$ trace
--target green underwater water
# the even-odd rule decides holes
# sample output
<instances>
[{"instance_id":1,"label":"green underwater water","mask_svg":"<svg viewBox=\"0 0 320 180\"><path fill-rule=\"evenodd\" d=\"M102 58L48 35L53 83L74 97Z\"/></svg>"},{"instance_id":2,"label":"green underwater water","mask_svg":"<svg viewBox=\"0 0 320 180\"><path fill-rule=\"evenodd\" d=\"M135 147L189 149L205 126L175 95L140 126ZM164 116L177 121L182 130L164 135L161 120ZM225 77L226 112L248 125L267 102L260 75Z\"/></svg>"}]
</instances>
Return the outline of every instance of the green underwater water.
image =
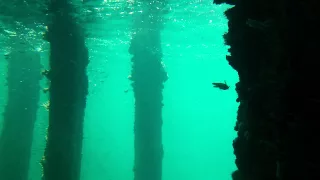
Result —
<instances>
[{"instance_id":1,"label":"green underwater water","mask_svg":"<svg viewBox=\"0 0 320 180\"><path fill-rule=\"evenodd\" d=\"M163 56L162 60L169 78L164 84L163 97L163 125L162 129L164 150L163 167L163 180L231 180L230 174L235 169L232 142L236 134L233 128L235 124L238 105L235 101L237 96L235 89L235 84L238 80L237 72L231 68L225 58L228 48L224 44L222 35L227 31L227 20L222 13L230 6L224 5L213 5L211 0L186 0L182 1L170 1L169 6L171 7L166 17L166 22L162 31L162 46ZM128 52L130 43L133 15L121 16L121 6L110 11L110 15L97 13L93 22L88 22L85 27L89 34L87 39L90 61L87 71L89 78L89 91L85 116L81 180L133 180L134 144L134 135L133 131L134 117L134 98L130 81L128 77L131 72L131 56ZM39 163L44 152L48 112L39 105L34 134L29 174L30 180L41 180L42 169ZM1 113L6 101L6 63L4 59L0 59L0 101ZM231 86L229 90L223 91L212 87L212 82L225 80ZM41 51L41 61L44 67L48 67L48 51ZM42 93L39 104L45 103L49 95ZM41 86L46 88L46 79L41 79Z\"/></svg>"}]
</instances>

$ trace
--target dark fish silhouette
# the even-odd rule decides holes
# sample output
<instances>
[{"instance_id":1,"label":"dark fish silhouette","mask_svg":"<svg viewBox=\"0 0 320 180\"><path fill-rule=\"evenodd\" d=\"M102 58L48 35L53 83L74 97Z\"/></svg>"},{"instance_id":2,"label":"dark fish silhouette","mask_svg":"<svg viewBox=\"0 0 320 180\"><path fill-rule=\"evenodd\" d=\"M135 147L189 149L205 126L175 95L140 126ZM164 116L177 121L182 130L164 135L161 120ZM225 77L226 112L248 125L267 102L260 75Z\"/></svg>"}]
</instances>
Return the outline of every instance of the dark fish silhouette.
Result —
<instances>
[{"instance_id":1,"label":"dark fish silhouette","mask_svg":"<svg viewBox=\"0 0 320 180\"><path fill-rule=\"evenodd\" d=\"M228 90L229 88L229 87L226 82L225 80L224 83L212 83L214 88L218 88L222 90Z\"/></svg>"}]
</instances>

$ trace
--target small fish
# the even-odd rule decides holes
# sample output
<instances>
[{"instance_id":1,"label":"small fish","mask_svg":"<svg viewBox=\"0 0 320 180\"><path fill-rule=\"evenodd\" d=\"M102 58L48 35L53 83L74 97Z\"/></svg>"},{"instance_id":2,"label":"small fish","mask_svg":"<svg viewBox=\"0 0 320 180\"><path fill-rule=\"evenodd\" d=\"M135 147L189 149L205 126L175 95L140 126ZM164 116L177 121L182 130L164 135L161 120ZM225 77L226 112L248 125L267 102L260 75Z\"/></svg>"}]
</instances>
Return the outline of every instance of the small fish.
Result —
<instances>
[{"instance_id":1,"label":"small fish","mask_svg":"<svg viewBox=\"0 0 320 180\"><path fill-rule=\"evenodd\" d=\"M249 27L259 29L264 31L265 30L270 27L274 24L274 21L271 19L269 19L263 22L251 19L248 19L246 22L246 23Z\"/></svg>"},{"instance_id":2,"label":"small fish","mask_svg":"<svg viewBox=\"0 0 320 180\"><path fill-rule=\"evenodd\" d=\"M214 87L214 88L218 88L222 90L228 90L230 86L227 85L226 81L223 82L225 83L212 83Z\"/></svg>"}]
</instances>

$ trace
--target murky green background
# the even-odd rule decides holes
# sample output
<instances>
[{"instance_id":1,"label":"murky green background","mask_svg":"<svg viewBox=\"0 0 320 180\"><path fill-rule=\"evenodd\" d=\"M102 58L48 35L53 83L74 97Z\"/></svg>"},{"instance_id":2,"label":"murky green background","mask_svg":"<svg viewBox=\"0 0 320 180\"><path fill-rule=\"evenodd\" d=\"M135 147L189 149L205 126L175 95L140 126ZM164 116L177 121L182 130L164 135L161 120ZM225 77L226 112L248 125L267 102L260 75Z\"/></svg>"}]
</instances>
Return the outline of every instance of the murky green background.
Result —
<instances>
[{"instance_id":1,"label":"murky green background","mask_svg":"<svg viewBox=\"0 0 320 180\"><path fill-rule=\"evenodd\" d=\"M229 7L225 5L213 5L211 0L170 0L162 33L163 61L169 78L164 87L163 130L164 157L163 162L163 180L231 180L230 174L235 169L232 142L235 135L233 128L235 123L238 104L235 102L236 96L234 85L238 80L237 73L228 64L225 58L228 48L224 44L222 35L227 31L227 20L222 13ZM79 14L75 14L83 23L88 35L87 40L90 58L90 63L88 67L89 83L89 93L86 112L83 149L82 180L133 180L133 129L134 101L132 89L128 77L131 71L131 56L128 52L132 30L131 23L140 9L130 9L127 1L109 2L101 1L89 1L85 4L79 3ZM33 29L7 24L2 22L1 26L11 31L1 33L0 37L1 53L9 52L14 40L23 38L33 46L18 47L25 50L26 48L40 53L44 67L48 67L48 46L40 37L46 25L41 23L35 25ZM41 180L41 167L39 163L44 151L48 112L40 105L47 101L49 95L42 93L34 134L34 138L30 171L30 180ZM6 62L1 54L0 58L0 112L2 112L6 102ZM232 87L227 91L221 91L212 87L211 82L226 80ZM47 87L45 78L41 81L42 87Z\"/></svg>"}]
</instances>

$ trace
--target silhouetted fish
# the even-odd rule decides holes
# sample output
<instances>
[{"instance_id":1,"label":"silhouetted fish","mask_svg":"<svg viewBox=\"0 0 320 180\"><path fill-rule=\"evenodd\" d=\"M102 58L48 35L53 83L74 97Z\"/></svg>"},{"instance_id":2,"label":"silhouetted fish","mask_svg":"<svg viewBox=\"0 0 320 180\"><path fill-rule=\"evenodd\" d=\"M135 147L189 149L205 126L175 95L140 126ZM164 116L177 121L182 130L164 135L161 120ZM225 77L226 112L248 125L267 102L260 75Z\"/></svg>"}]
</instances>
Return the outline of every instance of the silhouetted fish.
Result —
<instances>
[{"instance_id":1,"label":"silhouetted fish","mask_svg":"<svg viewBox=\"0 0 320 180\"><path fill-rule=\"evenodd\" d=\"M226 82L225 80L224 83L212 83L215 88L218 88L222 90L228 90L229 88L229 87Z\"/></svg>"}]
</instances>

